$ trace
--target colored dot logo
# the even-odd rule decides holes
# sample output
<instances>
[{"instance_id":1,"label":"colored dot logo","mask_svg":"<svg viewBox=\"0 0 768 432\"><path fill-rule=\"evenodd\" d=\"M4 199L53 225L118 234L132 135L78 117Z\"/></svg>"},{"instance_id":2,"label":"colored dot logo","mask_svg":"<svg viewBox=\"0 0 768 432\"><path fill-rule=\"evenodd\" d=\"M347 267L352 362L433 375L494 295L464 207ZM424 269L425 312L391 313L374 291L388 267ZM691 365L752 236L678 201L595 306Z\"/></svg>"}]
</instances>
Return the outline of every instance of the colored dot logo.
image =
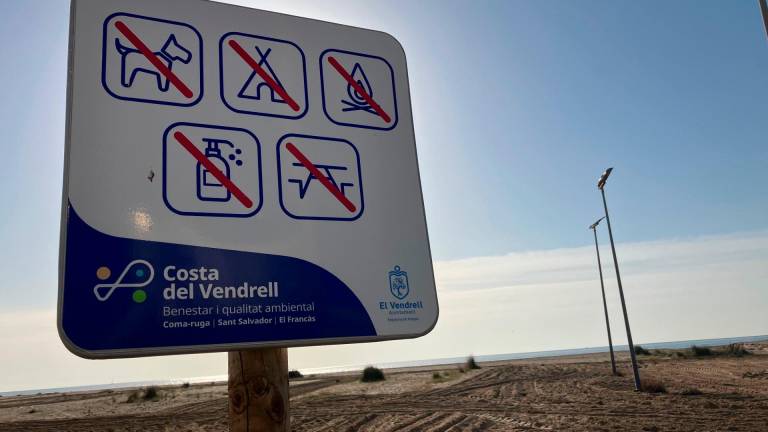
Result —
<instances>
[{"instance_id":1,"label":"colored dot logo","mask_svg":"<svg viewBox=\"0 0 768 432\"><path fill-rule=\"evenodd\" d=\"M103 281L107 279L111 276L111 271L108 267L104 266L103 266L98 269L97 270L96 274L98 279Z\"/></svg>"},{"instance_id":2,"label":"colored dot logo","mask_svg":"<svg viewBox=\"0 0 768 432\"><path fill-rule=\"evenodd\" d=\"M142 289L138 289L133 293L132 297L135 303L142 303L146 300L147 296L146 292ZM135 270L135 273L138 278L143 278L145 274L144 270L140 268Z\"/></svg>"},{"instance_id":3,"label":"colored dot logo","mask_svg":"<svg viewBox=\"0 0 768 432\"><path fill-rule=\"evenodd\" d=\"M134 292L132 296L134 302L138 303L142 303L146 300L147 296L146 292L143 290L139 289L135 291Z\"/></svg>"},{"instance_id":4,"label":"colored dot logo","mask_svg":"<svg viewBox=\"0 0 768 432\"><path fill-rule=\"evenodd\" d=\"M148 296L144 288L152 282L154 275L154 269L150 263L145 260L134 260L126 266L122 272L113 283L100 283L94 286L94 293L99 301L106 301L113 293L117 288L134 288L131 298L135 303L140 304L146 301ZM101 266L96 271L96 277L101 281L106 281L111 277L112 273L109 267Z\"/></svg>"},{"instance_id":5,"label":"colored dot logo","mask_svg":"<svg viewBox=\"0 0 768 432\"><path fill-rule=\"evenodd\" d=\"M107 279L111 276L111 271L107 266L102 266L97 269L96 275L98 279L103 281ZM142 303L146 300L147 296L146 292L142 289L138 289L132 294L132 299L137 303ZM135 269L135 277L141 278L145 275L145 271L142 269Z\"/></svg>"}]
</instances>

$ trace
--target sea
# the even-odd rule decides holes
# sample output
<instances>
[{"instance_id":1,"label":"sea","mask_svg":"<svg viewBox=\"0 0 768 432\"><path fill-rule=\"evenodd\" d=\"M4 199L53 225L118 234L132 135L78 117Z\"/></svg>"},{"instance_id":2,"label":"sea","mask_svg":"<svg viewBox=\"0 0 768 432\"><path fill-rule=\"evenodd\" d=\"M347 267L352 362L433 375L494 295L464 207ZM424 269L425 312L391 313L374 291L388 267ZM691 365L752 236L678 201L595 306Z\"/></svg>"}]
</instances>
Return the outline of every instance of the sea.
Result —
<instances>
[{"instance_id":1,"label":"sea","mask_svg":"<svg viewBox=\"0 0 768 432\"><path fill-rule=\"evenodd\" d=\"M84 392L111 389L137 388L154 385L180 385L184 383L194 384L227 381L227 375L211 375L179 379L124 382L67 387L34 389L0 392L1 397L61 393ZM515 353L484 355L473 356L479 363L509 360L566 356L608 352L608 346ZM694 346L720 346L735 343L743 343L767 341L768 335L751 336L648 343L635 344L647 349L685 349ZM428 359L375 364L378 368L389 369L457 364L463 363L467 356ZM341 366L300 369L303 375L314 375L345 372L360 370L370 364L355 364ZM628 351L628 345L614 345L614 351Z\"/></svg>"}]
</instances>

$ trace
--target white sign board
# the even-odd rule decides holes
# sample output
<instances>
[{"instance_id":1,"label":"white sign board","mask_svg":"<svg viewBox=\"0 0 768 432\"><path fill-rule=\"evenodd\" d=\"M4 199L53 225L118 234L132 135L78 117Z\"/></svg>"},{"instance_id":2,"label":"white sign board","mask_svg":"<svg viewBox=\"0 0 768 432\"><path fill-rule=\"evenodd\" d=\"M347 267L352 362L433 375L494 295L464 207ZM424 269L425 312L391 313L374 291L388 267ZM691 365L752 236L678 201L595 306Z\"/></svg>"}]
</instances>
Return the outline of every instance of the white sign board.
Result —
<instances>
[{"instance_id":1,"label":"white sign board","mask_svg":"<svg viewBox=\"0 0 768 432\"><path fill-rule=\"evenodd\" d=\"M265 346L293 346L373 341L417 337L430 331L437 321L438 309L417 161L405 55L399 43L387 33L199 0L72 0L59 303L59 331L66 346L79 356L99 358L226 350Z\"/></svg>"}]
</instances>

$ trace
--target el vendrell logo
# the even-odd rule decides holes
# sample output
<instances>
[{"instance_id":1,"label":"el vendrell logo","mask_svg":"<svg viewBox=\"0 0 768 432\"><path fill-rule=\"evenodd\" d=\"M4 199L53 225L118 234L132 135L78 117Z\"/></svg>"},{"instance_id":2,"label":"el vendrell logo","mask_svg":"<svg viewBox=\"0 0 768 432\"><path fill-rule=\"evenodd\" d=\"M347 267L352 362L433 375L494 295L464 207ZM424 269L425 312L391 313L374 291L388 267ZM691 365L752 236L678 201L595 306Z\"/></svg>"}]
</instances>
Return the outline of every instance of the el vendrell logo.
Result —
<instances>
[{"instance_id":1,"label":"el vendrell logo","mask_svg":"<svg viewBox=\"0 0 768 432\"><path fill-rule=\"evenodd\" d=\"M134 288L135 290L132 296L133 301L137 303L143 303L147 297L147 293L141 288L145 287L151 283L154 277L154 269L148 261L140 259L136 259L128 264L117 279L112 283L101 283L94 286L94 293L98 300L103 302L110 298L114 291L119 288ZM103 266L97 269L96 274L97 278L102 281L109 279L112 273L108 267ZM125 282L126 279L132 282Z\"/></svg>"},{"instance_id":2,"label":"el vendrell logo","mask_svg":"<svg viewBox=\"0 0 768 432\"><path fill-rule=\"evenodd\" d=\"M389 272L390 291L394 297L400 300L405 299L408 295L410 291L409 289L407 272L401 270L400 266L395 266L393 270Z\"/></svg>"}]
</instances>

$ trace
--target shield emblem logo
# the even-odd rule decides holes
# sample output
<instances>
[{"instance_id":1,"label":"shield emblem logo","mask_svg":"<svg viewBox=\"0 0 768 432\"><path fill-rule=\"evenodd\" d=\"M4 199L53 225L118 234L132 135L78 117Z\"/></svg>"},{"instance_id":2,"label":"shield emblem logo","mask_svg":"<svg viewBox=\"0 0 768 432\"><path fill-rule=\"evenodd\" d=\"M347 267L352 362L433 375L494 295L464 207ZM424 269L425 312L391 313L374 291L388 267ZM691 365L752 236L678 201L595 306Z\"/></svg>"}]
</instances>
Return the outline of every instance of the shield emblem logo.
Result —
<instances>
[{"instance_id":1,"label":"shield emblem logo","mask_svg":"<svg viewBox=\"0 0 768 432\"><path fill-rule=\"evenodd\" d=\"M400 266L395 266L393 270L389 272L389 276L390 290L393 296L401 300L407 297L409 293L409 288L408 281L407 272L401 270Z\"/></svg>"}]
</instances>

